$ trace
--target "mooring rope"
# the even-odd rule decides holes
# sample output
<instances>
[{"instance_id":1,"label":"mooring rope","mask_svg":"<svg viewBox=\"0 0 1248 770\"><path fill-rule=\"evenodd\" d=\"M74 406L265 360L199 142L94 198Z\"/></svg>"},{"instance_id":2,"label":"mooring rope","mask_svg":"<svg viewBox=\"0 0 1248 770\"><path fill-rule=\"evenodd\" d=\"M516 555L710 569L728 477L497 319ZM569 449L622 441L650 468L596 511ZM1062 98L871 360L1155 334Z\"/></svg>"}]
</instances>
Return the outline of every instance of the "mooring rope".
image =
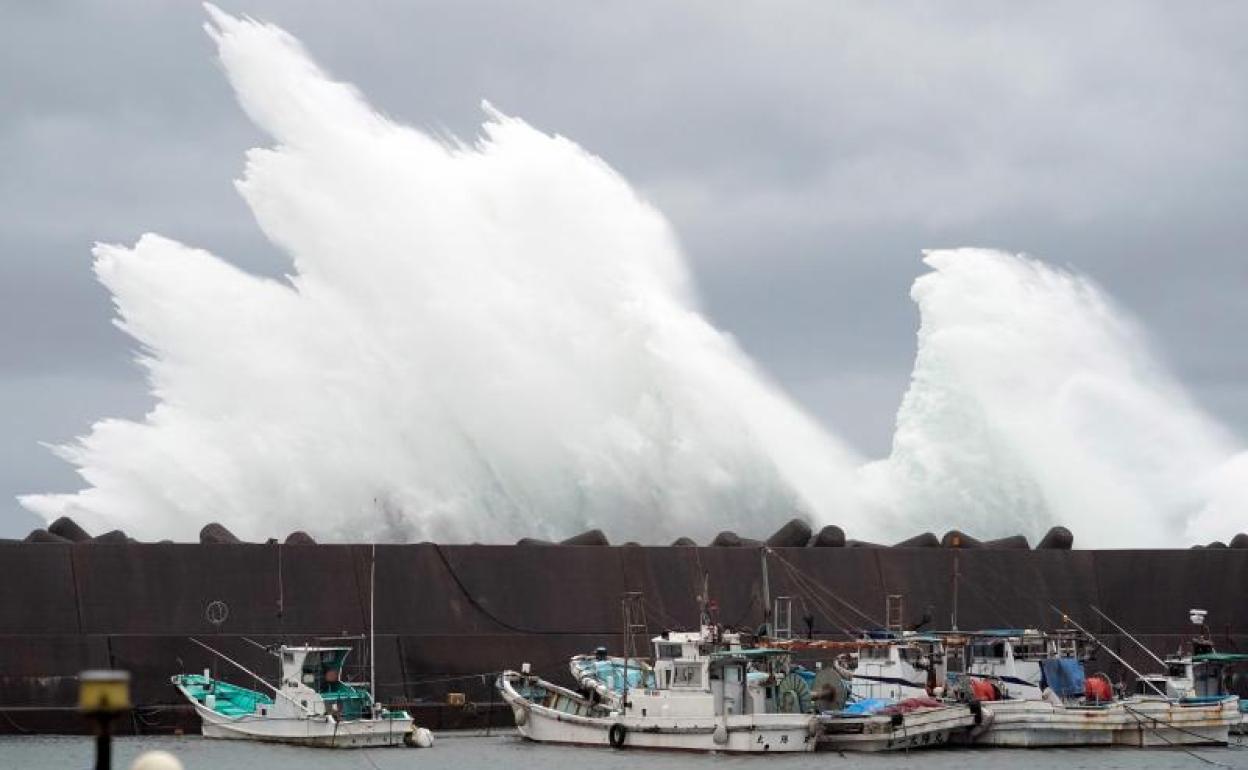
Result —
<instances>
[{"instance_id":1,"label":"mooring rope","mask_svg":"<svg viewBox=\"0 0 1248 770\"><path fill-rule=\"evenodd\" d=\"M1159 738L1164 741L1172 748L1176 748L1197 759L1208 764L1225 768L1229 766L1199 755L1182 745L1170 740L1159 730L1155 726L1147 724L1147 722L1164 725L1169 728L1178 732L1204 740L1208 740L1206 736L1179 727L1173 723L1138 711L1125 703L1123 703L1124 709L1135 717L1140 726L1149 729ZM1229 743L1229 735L1226 748L1244 748L1237 745Z\"/></svg>"}]
</instances>

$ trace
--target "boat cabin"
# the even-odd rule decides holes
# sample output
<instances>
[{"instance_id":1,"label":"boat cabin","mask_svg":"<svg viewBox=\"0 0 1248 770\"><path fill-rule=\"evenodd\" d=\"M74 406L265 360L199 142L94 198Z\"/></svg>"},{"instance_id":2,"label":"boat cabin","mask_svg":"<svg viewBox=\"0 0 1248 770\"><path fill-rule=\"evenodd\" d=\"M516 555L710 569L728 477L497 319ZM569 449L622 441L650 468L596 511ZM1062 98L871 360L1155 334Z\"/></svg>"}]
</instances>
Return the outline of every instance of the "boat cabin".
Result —
<instances>
[{"instance_id":1,"label":"boat cabin","mask_svg":"<svg viewBox=\"0 0 1248 770\"><path fill-rule=\"evenodd\" d=\"M1148 697L1163 697L1178 700L1220 699L1230 695L1241 695L1242 685L1241 677L1237 677L1235 669L1248 663L1248 654L1217 652L1205 622L1207 612L1202 609L1193 609L1188 612L1192 623L1199 628L1199 633L1188 641L1188 648L1164 659L1165 673L1151 673L1140 677L1135 684L1134 695Z\"/></svg>"},{"instance_id":2,"label":"boat cabin","mask_svg":"<svg viewBox=\"0 0 1248 770\"><path fill-rule=\"evenodd\" d=\"M373 703L372 695L365 689L347 683L343 674L346 659L351 651L351 647L307 646L282 646L277 650L281 671L281 681L279 692L286 697L279 697L275 706L280 706L284 701L316 714L333 714L344 719L357 719L370 714Z\"/></svg>"},{"instance_id":3,"label":"boat cabin","mask_svg":"<svg viewBox=\"0 0 1248 770\"><path fill-rule=\"evenodd\" d=\"M938 686L943 686L946 676L946 654L943 640L936 636L911 632L877 632L862 639L858 650L850 684L852 694L857 698L888 699L898 700L932 695Z\"/></svg>"},{"instance_id":4,"label":"boat cabin","mask_svg":"<svg viewBox=\"0 0 1248 770\"><path fill-rule=\"evenodd\" d=\"M1004 697L1009 699L1040 700L1046 685L1042 662L1053 659L1086 660L1091 651L1085 640L1076 633L1065 629L1047 633L1032 629L995 629L970 634L964 651L965 673L970 676L988 679L995 683Z\"/></svg>"}]
</instances>

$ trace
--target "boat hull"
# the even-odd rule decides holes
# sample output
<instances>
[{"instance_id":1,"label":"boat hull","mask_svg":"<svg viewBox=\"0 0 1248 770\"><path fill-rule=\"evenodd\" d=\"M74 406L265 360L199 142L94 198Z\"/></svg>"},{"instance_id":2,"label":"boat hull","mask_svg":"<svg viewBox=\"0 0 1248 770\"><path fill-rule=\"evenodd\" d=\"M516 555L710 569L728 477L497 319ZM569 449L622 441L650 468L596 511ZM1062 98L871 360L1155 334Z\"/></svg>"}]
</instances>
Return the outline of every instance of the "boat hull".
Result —
<instances>
[{"instance_id":1,"label":"boat hull","mask_svg":"<svg viewBox=\"0 0 1248 770\"><path fill-rule=\"evenodd\" d=\"M227 717L194 702L195 710L201 719L203 737L215 739L244 740L328 748L363 748L412 745L414 725L410 719L367 719L338 721L326 716L317 716L302 718L280 718L253 716Z\"/></svg>"},{"instance_id":2,"label":"boat hull","mask_svg":"<svg viewBox=\"0 0 1248 770\"><path fill-rule=\"evenodd\" d=\"M971 707L964 704L919 710L897 715L844 716L828 715L819 717L819 734L817 740L817 750L846 750L870 752L919 749L946 745L975 726L979 720Z\"/></svg>"},{"instance_id":3,"label":"boat hull","mask_svg":"<svg viewBox=\"0 0 1248 770\"><path fill-rule=\"evenodd\" d=\"M1176 703L1159 699L1144 699L1128 701L1123 704L1129 716L1128 724L1117 736L1116 744L1132 746L1206 745L1224 745L1228 743L1230 731L1242 721L1237 697L1215 702L1196 704Z\"/></svg>"},{"instance_id":4,"label":"boat hull","mask_svg":"<svg viewBox=\"0 0 1248 770\"><path fill-rule=\"evenodd\" d=\"M1114 745L1139 746L1204 745L1225 744L1237 705L1232 701L1196 706L1187 706L1159 700L1119 702L1098 707L1060 706L1043 701L1001 701L983 704L985 719L981 728L954 739L981 745L1021 748Z\"/></svg>"},{"instance_id":5,"label":"boat hull","mask_svg":"<svg viewBox=\"0 0 1248 770\"><path fill-rule=\"evenodd\" d=\"M561 712L530 701L506 686L501 695L512 708L518 732L522 737L536 742L605 747L753 754L810 752L815 748L815 718L809 715L780 714L733 715L716 717L680 717L586 716ZM618 739L613 743L613 733Z\"/></svg>"}]
</instances>

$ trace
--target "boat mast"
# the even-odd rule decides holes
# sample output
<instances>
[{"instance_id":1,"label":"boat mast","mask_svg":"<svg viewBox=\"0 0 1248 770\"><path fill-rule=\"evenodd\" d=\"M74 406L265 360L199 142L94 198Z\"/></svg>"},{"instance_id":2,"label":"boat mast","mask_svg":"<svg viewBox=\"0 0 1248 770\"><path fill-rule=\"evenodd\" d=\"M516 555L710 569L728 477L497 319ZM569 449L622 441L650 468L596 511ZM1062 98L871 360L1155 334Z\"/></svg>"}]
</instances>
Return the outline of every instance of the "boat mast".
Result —
<instances>
[{"instance_id":1,"label":"boat mast","mask_svg":"<svg viewBox=\"0 0 1248 770\"><path fill-rule=\"evenodd\" d=\"M956 535L953 541L953 564L951 626L952 631L958 631L957 617L958 613L959 564L959 556L960 542Z\"/></svg>"},{"instance_id":2,"label":"boat mast","mask_svg":"<svg viewBox=\"0 0 1248 770\"><path fill-rule=\"evenodd\" d=\"M764 636L770 638L772 632L771 625L771 604L769 580L767 556L768 549L765 545L760 548L761 560L761 569L763 600L763 621Z\"/></svg>"},{"instance_id":3,"label":"boat mast","mask_svg":"<svg viewBox=\"0 0 1248 770\"><path fill-rule=\"evenodd\" d=\"M370 579L370 615L369 622L370 638L369 663L370 667L369 678L370 695L374 711L376 710L377 694L377 689L375 673L375 583L376 561L376 543L373 542L371 552Z\"/></svg>"},{"instance_id":4,"label":"boat mast","mask_svg":"<svg viewBox=\"0 0 1248 770\"><path fill-rule=\"evenodd\" d=\"M1137 681L1143 681L1163 698L1170 699L1154 683L1143 675L1107 646L1102 643L1099 639L1076 622L1060 609L1054 605L1050 605L1051 609L1058 613L1064 622L1069 624L1097 643L1100 649L1106 652L1129 671L1137 677Z\"/></svg>"}]
</instances>

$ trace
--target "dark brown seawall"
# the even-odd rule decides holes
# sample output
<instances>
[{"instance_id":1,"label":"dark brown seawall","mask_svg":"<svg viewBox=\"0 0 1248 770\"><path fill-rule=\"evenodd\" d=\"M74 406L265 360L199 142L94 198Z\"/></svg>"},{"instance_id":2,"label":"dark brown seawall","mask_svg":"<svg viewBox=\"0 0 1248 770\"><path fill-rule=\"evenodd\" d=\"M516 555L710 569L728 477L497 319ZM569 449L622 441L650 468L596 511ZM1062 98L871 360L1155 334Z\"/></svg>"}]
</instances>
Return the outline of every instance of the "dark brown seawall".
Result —
<instances>
[{"instance_id":1,"label":"dark brown seawall","mask_svg":"<svg viewBox=\"0 0 1248 770\"><path fill-rule=\"evenodd\" d=\"M0 543L0 733L75 730L76 673L89 667L131 670L136 710L127 730L165 732L188 724L168 677L175 673L222 665L188 640L195 636L265 675L273 668L270 656L242 637L264 644L364 633L368 630L370 545ZM650 630L695 625L700 575L707 572L723 623L752 629L762 621L760 560L758 548L594 546L446 546L417 544L377 546L376 647L379 698L386 703L441 704L449 691L466 693L468 706L422 712L439 727L491 709L490 673L530 661L536 671L562 677L568 656L602 645L619 649L622 593L644 592ZM1204 608L1219 649L1248 652L1248 549L1085 551L917 548L777 548L769 562L771 594L794 596L794 631L804 631L803 614L813 614L817 635L835 634L846 625L864 625L839 599L882 621L886 594L902 594L910 621L930 609L935 629L949 627L955 554L959 564L959 627L1056 627L1060 620L1049 605L1061 607L1133 662L1143 657L1088 608L1095 604L1158 651L1172 651L1192 633L1186 614L1191 607ZM224 602L229 614L218 626L208 621L206 610L211 602ZM807 575L813 584L799 584L793 574Z\"/></svg>"}]
</instances>

